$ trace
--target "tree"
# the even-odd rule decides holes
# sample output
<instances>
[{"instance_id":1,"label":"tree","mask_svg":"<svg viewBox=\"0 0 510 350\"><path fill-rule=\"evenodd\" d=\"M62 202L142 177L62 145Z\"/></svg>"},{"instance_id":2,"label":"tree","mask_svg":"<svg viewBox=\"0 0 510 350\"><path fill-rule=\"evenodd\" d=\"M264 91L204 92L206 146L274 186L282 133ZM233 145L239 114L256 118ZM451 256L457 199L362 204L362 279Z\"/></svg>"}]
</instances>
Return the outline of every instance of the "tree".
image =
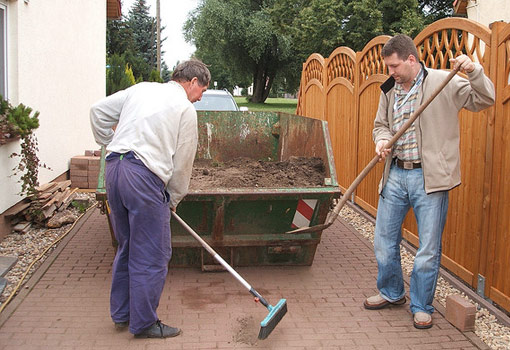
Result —
<instances>
[{"instance_id":1,"label":"tree","mask_svg":"<svg viewBox=\"0 0 510 350\"><path fill-rule=\"evenodd\" d=\"M379 35L383 34L383 14L379 7L380 5L377 0L360 0L358 1L351 1L347 6L347 11L349 14L345 19L345 24L344 28L345 34L345 40L342 44L343 46L347 46L356 51L358 51L362 49L370 39Z\"/></svg>"},{"instance_id":2,"label":"tree","mask_svg":"<svg viewBox=\"0 0 510 350\"><path fill-rule=\"evenodd\" d=\"M134 50L134 45L133 34L131 28L127 26L127 22L125 20L123 16L120 20L107 20L106 43L106 48L107 56L110 56L114 54L122 54L129 50Z\"/></svg>"},{"instance_id":3,"label":"tree","mask_svg":"<svg viewBox=\"0 0 510 350\"><path fill-rule=\"evenodd\" d=\"M251 75L247 74L244 75L240 73L234 76L232 68L228 66L228 63L224 60L221 52L213 51L204 51L198 48L195 53L195 57L199 57L202 61L208 64L211 75L212 82L217 82L217 89L227 89L232 92L235 86L248 87L251 83Z\"/></svg>"},{"instance_id":4,"label":"tree","mask_svg":"<svg viewBox=\"0 0 510 350\"><path fill-rule=\"evenodd\" d=\"M197 8L189 16L183 29L187 41L194 43L197 48L195 55L211 66L213 79L226 85L239 85L249 77L254 87L253 102L263 102L267 96L272 85L277 81L279 86L285 85L290 93L298 87L303 62L313 53L319 53L326 57L338 46L347 46L358 52L373 38L382 34L394 35L398 33L403 33L414 36L420 32L428 21L449 15L446 0L256 0L202 0Z\"/></svg>"},{"instance_id":5,"label":"tree","mask_svg":"<svg viewBox=\"0 0 510 350\"><path fill-rule=\"evenodd\" d=\"M304 54L305 58L301 55L301 60L306 58L310 52L315 52L326 56L343 42L345 33L343 30L344 22L342 19L346 17L346 5L341 1L320 0L308 1L301 1L298 8L295 3L296 2L289 0L278 1L272 9L272 17L274 22L281 32L290 32L292 40L292 44L298 54ZM289 6L291 9L289 14Z\"/></svg>"},{"instance_id":6,"label":"tree","mask_svg":"<svg viewBox=\"0 0 510 350\"><path fill-rule=\"evenodd\" d=\"M109 95L133 85L135 84L133 72L122 55L114 54L107 59L106 86L106 94Z\"/></svg>"},{"instance_id":7,"label":"tree","mask_svg":"<svg viewBox=\"0 0 510 350\"><path fill-rule=\"evenodd\" d=\"M427 25L442 18L451 17L453 13L453 5L451 0L418 0L420 10L423 14L425 18L425 25Z\"/></svg>"},{"instance_id":8,"label":"tree","mask_svg":"<svg viewBox=\"0 0 510 350\"><path fill-rule=\"evenodd\" d=\"M151 80L151 71L156 69L157 50L156 19L149 14L150 7L146 4L146 0L137 0L129 11L127 17L123 17L119 20L109 20L107 24L107 58L115 54L122 56L125 61L131 68L137 82ZM168 77L168 72L164 71L169 68L162 61L162 76ZM161 44L166 38L160 40ZM163 32L164 26L161 30Z\"/></svg>"},{"instance_id":9,"label":"tree","mask_svg":"<svg viewBox=\"0 0 510 350\"><path fill-rule=\"evenodd\" d=\"M251 75L254 92L252 98L252 102L264 102L268 95L277 72L283 69L291 61L293 52L290 43L290 37L275 30L268 10L274 2L270 0L253 1L249 0L204 0L188 19L184 28L187 41L194 43L197 48L197 57L208 63L202 57L219 57L229 69L233 78L241 81L246 80L246 75Z\"/></svg>"},{"instance_id":10,"label":"tree","mask_svg":"<svg viewBox=\"0 0 510 350\"><path fill-rule=\"evenodd\" d=\"M172 72L169 69L165 61L162 61L161 68L161 77L164 82L169 82L171 79Z\"/></svg>"},{"instance_id":11,"label":"tree","mask_svg":"<svg viewBox=\"0 0 510 350\"><path fill-rule=\"evenodd\" d=\"M151 67L156 67L156 20L148 14L150 9L145 0L137 0L129 11L127 21L127 25L133 34L134 47L134 51L143 58L146 63Z\"/></svg>"},{"instance_id":12,"label":"tree","mask_svg":"<svg viewBox=\"0 0 510 350\"><path fill-rule=\"evenodd\" d=\"M149 81L152 82L157 82L162 83L163 81L163 79L161 77L159 72L155 69L151 71Z\"/></svg>"},{"instance_id":13,"label":"tree","mask_svg":"<svg viewBox=\"0 0 510 350\"><path fill-rule=\"evenodd\" d=\"M382 14L383 33L386 34L393 35L401 33L406 34L412 37L418 34L424 27L424 16L419 7L417 0L381 0L379 6L381 10Z\"/></svg>"}]
</instances>

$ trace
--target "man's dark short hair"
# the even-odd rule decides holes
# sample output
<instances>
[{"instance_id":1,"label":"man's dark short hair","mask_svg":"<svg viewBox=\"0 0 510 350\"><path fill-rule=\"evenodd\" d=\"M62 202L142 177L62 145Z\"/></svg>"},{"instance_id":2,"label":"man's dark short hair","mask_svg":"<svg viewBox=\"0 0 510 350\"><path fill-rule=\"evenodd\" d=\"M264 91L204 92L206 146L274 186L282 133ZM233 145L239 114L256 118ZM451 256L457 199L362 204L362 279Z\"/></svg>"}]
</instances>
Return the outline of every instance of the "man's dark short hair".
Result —
<instances>
[{"instance_id":1,"label":"man's dark short hair","mask_svg":"<svg viewBox=\"0 0 510 350\"><path fill-rule=\"evenodd\" d=\"M403 34L399 34L391 38L383 47L381 53L382 57L388 57L395 53L396 53L400 60L407 60L410 55L412 55L419 61L418 53L415 45L412 39L408 36Z\"/></svg>"},{"instance_id":2,"label":"man's dark short hair","mask_svg":"<svg viewBox=\"0 0 510 350\"><path fill-rule=\"evenodd\" d=\"M210 72L205 64L199 60L195 59L192 59L178 64L174 71L172 75L172 80L179 82L186 82L191 81L195 76L200 84L200 85L204 86L208 86L210 82L211 78Z\"/></svg>"}]
</instances>

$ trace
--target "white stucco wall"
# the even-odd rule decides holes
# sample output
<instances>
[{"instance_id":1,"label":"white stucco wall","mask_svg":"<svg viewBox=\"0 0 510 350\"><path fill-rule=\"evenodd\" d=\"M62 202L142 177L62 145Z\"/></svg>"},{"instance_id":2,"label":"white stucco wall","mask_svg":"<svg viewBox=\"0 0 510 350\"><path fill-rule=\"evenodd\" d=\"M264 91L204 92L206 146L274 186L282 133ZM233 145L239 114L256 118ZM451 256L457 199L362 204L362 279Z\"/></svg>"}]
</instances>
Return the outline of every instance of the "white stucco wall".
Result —
<instances>
[{"instance_id":1,"label":"white stucco wall","mask_svg":"<svg viewBox=\"0 0 510 350\"><path fill-rule=\"evenodd\" d=\"M42 184L50 181L68 170L70 159L88 149L97 149L90 130L88 114L91 104L105 96L105 60L106 0L85 1L79 0L26 1L20 0L9 1L0 0L0 2L7 5L8 26L7 30L8 74L8 97L12 105L22 103L40 112L40 127L35 131L39 144L39 159L53 170L40 169L39 180ZM19 142L14 142L0 147L0 214L21 199L17 194L21 188L16 179L9 176L15 164L8 156L19 148Z\"/></svg>"},{"instance_id":2,"label":"white stucco wall","mask_svg":"<svg viewBox=\"0 0 510 350\"><path fill-rule=\"evenodd\" d=\"M467 6L467 12L468 18L476 21L488 27L490 23L498 21L510 22L510 0L469 0Z\"/></svg>"}]
</instances>

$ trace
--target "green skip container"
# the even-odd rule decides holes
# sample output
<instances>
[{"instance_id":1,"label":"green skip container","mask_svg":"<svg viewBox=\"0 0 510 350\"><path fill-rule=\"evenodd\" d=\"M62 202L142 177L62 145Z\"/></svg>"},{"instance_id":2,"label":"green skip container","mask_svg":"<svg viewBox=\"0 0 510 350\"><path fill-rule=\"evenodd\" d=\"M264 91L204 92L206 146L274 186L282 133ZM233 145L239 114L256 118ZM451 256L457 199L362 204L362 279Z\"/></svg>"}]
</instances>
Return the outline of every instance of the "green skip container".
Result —
<instances>
[{"instance_id":1,"label":"green skip container","mask_svg":"<svg viewBox=\"0 0 510 350\"><path fill-rule=\"evenodd\" d=\"M322 231L310 233L286 233L301 225L312 226L324 223L334 198L340 198L331 143L327 122L311 118L283 113L263 112L198 112L199 140L196 159L208 159L220 163L240 157L266 161L284 161L292 157L318 157L322 159L325 167L324 186L309 187L261 188L233 188L190 191L177 208L178 215L190 226L232 266L247 266L312 265L317 246L320 242ZM172 242L173 251L170 265L178 267L200 267L204 270L223 269L178 222L171 222ZM109 224L107 197L104 185L104 151L96 196L108 218ZM117 244L110 224L113 246Z\"/></svg>"}]
</instances>

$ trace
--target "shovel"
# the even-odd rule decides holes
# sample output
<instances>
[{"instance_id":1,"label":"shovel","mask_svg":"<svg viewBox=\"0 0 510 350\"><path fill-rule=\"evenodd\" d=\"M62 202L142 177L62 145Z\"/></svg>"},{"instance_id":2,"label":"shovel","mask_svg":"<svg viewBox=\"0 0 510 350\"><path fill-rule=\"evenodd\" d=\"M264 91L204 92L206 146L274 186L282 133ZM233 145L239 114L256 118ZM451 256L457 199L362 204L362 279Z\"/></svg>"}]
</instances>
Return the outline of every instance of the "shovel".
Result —
<instances>
[{"instance_id":1,"label":"shovel","mask_svg":"<svg viewBox=\"0 0 510 350\"><path fill-rule=\"evenodd\" d=\"M336 219L344 205L351 196L354 191L361 182L375 165L379 162L380 156L376 154L372 160L368 164L359 174L343 195L341 199L329 213L324 224L317 225L310 227L303 227L287 232L288 233L300 233L321 231L331 226ZM386 144L384 148L389 149L395 143L412 124L423 111L443 89L456 74L460 70L460 66L453 69L442 83L438 86L427 100L421 105L417 109L397 132Z\"/></svg>"}]
</instances>

